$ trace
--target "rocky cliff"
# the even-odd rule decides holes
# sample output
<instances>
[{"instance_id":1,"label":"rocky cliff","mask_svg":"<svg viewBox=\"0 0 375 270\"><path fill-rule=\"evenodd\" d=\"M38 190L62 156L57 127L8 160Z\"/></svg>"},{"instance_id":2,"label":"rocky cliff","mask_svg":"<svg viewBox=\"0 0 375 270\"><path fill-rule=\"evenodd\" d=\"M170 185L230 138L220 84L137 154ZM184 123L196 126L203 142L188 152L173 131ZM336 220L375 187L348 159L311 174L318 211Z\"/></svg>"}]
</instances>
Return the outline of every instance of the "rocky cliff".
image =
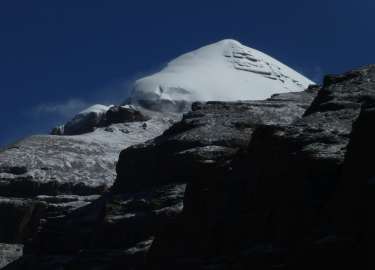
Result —
<instances>
[{"instance_id":1,"label":"rocky cliff","mask_svg":"<svg viewBox=\"0 0 375 270\"><path fill-rule=\"evenodd\" d=\"M303 92L278 94L265 101L194 103L190 112L161 135L147 142L129 147L122 151L116 166L117 174L114 186L102 196L93 198L65 214L47 217L38 231L30 237L23 257L7 266L6 269L231 269L329 269L342 267L365 268L370 265L367 254L371 249L370 241L374 238L371 197L373 181L371 155L374 149L372 123L375 119L375 66L368 66L337 76L327 76L322 87L311 87ZM37 216L43 205L35 205L33 209L20 208L29 214L23 216ZM68 198L59 196L59 202L71 202ZM43 200L52 200L49 196Z\"/></svg>"},{"instance_id":2,"label":"rocky cliff","mask_svg":"<svg viewBox=\"0 0 375 270\"><path fill-rule=\"evenodd\" d=\"M33 241L38 232L44 225L46 219L63 216L92 202L111 187L116 176L115 169L119 153L128 146L149 140L159 135L181 116L170 114L161 115L156 112L152 112L152 118L147 116L150 112L131 106L111 106L105 114L101 114L90 112L86 114L79 114L66 125L66 129L62 128L54 129L53 135L42 135L32 136L7 147L0 152L0 243L5 243L0 250L0 265L5 265L7 261L12 260L22 254L22 245ZM77 130L82 134L74 135Z\"/></svg>"}]
</instances>

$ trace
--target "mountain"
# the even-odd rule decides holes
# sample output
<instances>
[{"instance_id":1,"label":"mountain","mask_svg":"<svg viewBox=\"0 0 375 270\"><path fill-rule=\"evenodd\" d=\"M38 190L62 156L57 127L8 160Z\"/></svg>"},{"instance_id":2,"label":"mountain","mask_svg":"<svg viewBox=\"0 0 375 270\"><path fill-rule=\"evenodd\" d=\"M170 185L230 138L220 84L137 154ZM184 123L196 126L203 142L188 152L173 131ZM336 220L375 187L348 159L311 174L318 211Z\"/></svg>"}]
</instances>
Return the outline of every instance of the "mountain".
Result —
<instances>
[{"instance_id":1,"label":"mountain","mask_svg":"<svg viewBox=\"0 0 375 270\"><path fill-rule=\"evenodd\" d=\"M54 196L23 200L12 198L0 203L0 212L4 218L1 239L20 239L34 231L23 257L7 266L5 270L43 269L47 270L96 269L114 270L119 269L153 270L158 269L334 269L338 268L361 269L372 269L374 264L369 258L373 252L374 226L374 174L371 156L375 148L373 123L375 119L375 64L338 75L327 75L322 86L311 86L304 91L276 94L265 100L226 102L222 101L196 102L192 104L191 110L159 136L143 143L131 146L121 151L116 167L117 176L111 189L106 193L79 203L71 196ZM15 258L19 253L19 245L2 245L3 258ZM52 209L60 215L47 216L39 214L46 203L50 213ZM63 203L75 205L75 209L64 212Z\"/></svg>"},{"instance_id":2,"label":"mountain","mask_svg":"<svg viewBox=\"0 0 375 270\"><path fill-rule=\"evenodd\" d=\"M125 110L124 105L134 111L138 108L160 112L178 113L180 114L189 111L192 103L196 101L228 101L251 100L264 100L277 93L282 93L303 91L315 83L273 58L257 50L245 46L234 40L226 39L182 55L169 62L165 68L155 74L135 81L129 99L118 108ZM75 135L89 132L98 127L103 126L103 118L112 106L96 104L77 114L73 119L63 126L55 129L52 134L65 135Z\"/></svg>"},{"instance_id":3,"label":"mountain","mask_svg":"<svg viewBox=\"0 0 375 270\"><path fill-rule=\"evenodd\" d=\"M71 120L63 126L55 128L52 133L56 135L76 135L91 132L96 128L105 125L106 114L114 110L134 115L139 110L148 110L167 113L175 113L179 114L189 111L193 102L198 101L228 101L251 100L264 100L278 93L298 92L307 89L309 85L315 85L315 83L273 58L257 50L245 46L234 40L226 39L182 55L169 62L165 68L155 74L135 81L130 96L122 106L109 106L98 104L92 106L79 113ZM129 120L124 119L116 122L124 122ZM112 124L107 121L107 125Z\"/></svg>"},{"instance_id":4,"label":"mountain","mask_svg":"<svg viewBox=\"0 0 375 270\"><path fill-rule=\"evenodd\" d=\"M135 82L129 101L113 105L96 104L79 113L64 125L54 128L50 135L38 135L29 137L7 147L0 152L0 264L4 265L22 255L22 244L27 245L25 259L33 257L34 252L55 256L58 260L66 255L68 259L79 250L89 249L88 258L92 260L90 247L103 248L109 257L126 256L132 265L145 262L141 258L149 248L158 232L158 228L172 222L180 215L184 205L185 187L189 185L190 179L197 168L221 166L232 162L240 149L245 149L258 125L288 125L300 118L317 94L319 87L309 86L313 82L272 58L254 49L248 48L233 40L224 40L184 55L170 62L164 70ZM128 231L121 238L117 233L123 230ZM96 241L103 241L103 246L96 246ZM93 234L104 239L92 239Z\"/></svg>"},{"instance_id":5,"label":"mountain","mask_svg":"<svg viewBox=\"0 0 375 270\"><path fill-rule=\"evenodd\" d=\"M273 94L305 90L309 85L314 83L295 71L271 57L257 50L245 46L237 41L228 39L201 48L183 55L169 62L164 69L150 76L140 79L135 82L131 100L134 103L158 109L173 109L179 111L188 109L192 101L211 101L261 100L268 98Z\"/></svg>"}]
</instances>

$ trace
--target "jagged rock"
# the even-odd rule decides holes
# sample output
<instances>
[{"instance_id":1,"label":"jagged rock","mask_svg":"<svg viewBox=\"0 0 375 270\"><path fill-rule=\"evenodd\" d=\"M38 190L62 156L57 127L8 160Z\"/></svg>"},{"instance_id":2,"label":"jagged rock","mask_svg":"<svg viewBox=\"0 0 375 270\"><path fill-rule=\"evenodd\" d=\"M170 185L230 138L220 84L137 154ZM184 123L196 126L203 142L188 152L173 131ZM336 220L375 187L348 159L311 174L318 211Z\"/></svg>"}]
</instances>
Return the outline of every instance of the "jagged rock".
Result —
<instances>
[{"instance_id":1,"label":"jagged rock","mask_svg":"<svg viewBox=\"0 0 375 270\"><path fill-rule=\"evenodd\" d=\"M23 252L23 247L22 245L14 244L6 244L0 243L0 269L4 267L10 263L18 259L22 256Z\"/></svg>"},{"instance_id":2,"label":"jagged rock","mask_svg":"<svg viewBox=\"0 0 375 270\"><path fill-rule=\"evenodd\" d=\"M317 222L320 209L326 205L336 191L353 123L357 119L362 105L368 101L375 93L375 66L369 66L362 69L344 74L339 80L329 80L328 84L324 86L302 119L291 125L282 127L274 126L267 126L259 128L254 135L248 150L249 159L246 165L246 170L252 170L249 179L255 179L257 187L256 204L264 206L264 211L275 212L280 216L279 223L283 225L283 229L279 227L279 240L294 242L307 231L312 232L307 236L313 239L329 232L320 230L321 223ZM273 169L269 171L269 164L274 164ZM269 186L273 187L274 192L270 192ZM288 200L284 200L287 193Z\"/></svg>"},{"instance_id":3,"label":"jagged rock","mask_svg":"<svg viewBox=\"0 0 375 270\"><path fill-rule=\"evenodd\" d=\"M13 198L8 198L0 197L0 242L5 243L21 243L33 237L36 232L38 227L40 224L40 219L43 215L45 208L44 204L33 200L29 200Z\"/></svg>"},{"instance_id":4,"label":"jagged rock","mask_svg":"<svg viewBox=\"0 0 375 270\"><path fill-rule=\"evenodd\" d=\"M64 135L64 125L60 125L58 126L53 128L51 132L51 135L60 135L58 136Z\"/></svg>"},{"instance_id":5,"label":"jagged rock","mask_svg":"<svg viewBox=\"0 0 375 270\"><path fill-rule=\"evenodd\" d=\"M124 151L119 160L117 185L104 197L59 217L53 216L47 219L37 239L33 243L33 250L46 256L69 256L70 267L85 256L77 255L78 250L86 250L84 254L90 254L99 248L105 258L106 250L120 249L129 251L128 259L133 267L144 265L146 253L156 235L167 228L171 228L182 220L181 214L186 182L192 181L200 172L214 170L221 166L227 166L240 148L246 148L253 130L260 124L267 123L288 124L301 116L316 94L318 89L312 88L305 92L288 94L288 96L276 95L267 101L225 103L221 102L197 103L193 105L193 111L184 116L182 122L175 125L160 137L145 144L136 146ZM27 256L21 261L25 265L31 264L34 257L30 254L29 260ZM50 204L58 197L39 197ZM138 246L148 242L146 249L139 249ZM70 198L60 198L64 201ZM148 125L146 130L153 127Z\"/></svg>"},{"instance_id":6,"label":"jagged rock","mask_svg":"<svg viewBox=\"0 0 375 270\"><path fill-rule=\"evenodd\" d=\"M154 140L123 151L116 167L118 174L116 184L110 191L106 192L113 182L113 171L119 150L158 136L181 115L168 111L186 111L191 102L197 100L210 100L212 96L223 100L235 100L239 97L252 97L259 99L279 91L302 90L312 82L274 59L231 40L227 40L196 51L203 57L191 58L190 65L201 64L207 74L216 66L221 74L228 74L224 82L234 86L231 93L224 91L227 86L195 81L188 79L195 77L196 68L183 67L190 73L183 72L187 86L198 83L198 87L176 87L172 84L163 86L156 79L156 88L143 80L136 83L132 99L140 105L150 102L164 113L150 112L143 108L131 106L111 106L95 105L80 113L66 124L53 130L53 134L61 136L35 136L26 139L0 152L0 195L8 196L0 205L0 213L6 215L7 221L0 225L1 241L26 243L24 258L10 264L7 269L143 269L150 266L157 268L164 263L157 260L166 258L166 253L172 259L169 267L174 265L183 268L211 268L222 269L233 264L227 257L207 256L203 258L199 255L223 254L227 247L220 247L212 253L218 235L232 234L223 238L226 243L234 234L233 246L237 246L239 233L233 221L238 220L240 207L230 213L230 209L235 205L230 197L238 196L240 187L234 180L234 187L227 189L233 161L241 153L246 151L249 142L260 125L288 125L300 118L315 96L318 89L314 86L304 92L279 94L266 101L220 102L195 103L192 111L184 116L183 120ZM259 245L244 255L249 257L259 253L269 255L268 249ZM186 63L186 55L169 65ZM215 224L221 224L225 218L230 226L221 226L218 230ZM203 231L217 230L199 239ZM219 62L209 56L219 56ZM176 261L175 254L183 254ZM196 253L190 252L198 245ZM200 87L209 86L204 92ZM175 79L181 75L173 74Z\"/></svg>"},{"instance_id":7,"label":"jagged rock","mask_svg":"<svg viewBox=\"0 0 375 270\"><path fill-rule=\"evenodd\" d=\"M98 104L93 106L92 106L83 111L78 114L71 120L65 124L63 129L64 135L78 135L86 133L93 132L95 128L99 126L106 114L110 107Z\"/></svg>"},{"instance_id":8,"label":"jagged rock","mask_svg":"<svg viewBox=\"0 0 375 270\"><path fill-rule=\"evenodd\" d=\"M38 237L30 248L33 253L28 253L19 261L11 265L8 269L35 269L43 265L44 269L95 269L100 266L104 269L116 269L121 266L125 269L139 269L145 266L145 257L153 241L153 236L161 229L174 221L180 215L183 206L182 202L186 185L173 184L163 186L144 192L113 195L108 194L92 203L78 209L63 217L54 217L47 219L46 223ZM60 198L64 201L70 198Z\"/></svg>"},{"instance_id":9,"label":"jagged rock","mask_svg":"<svg viewBox=\"0 0 375 270\"><path fill-rule=\"evenodd\" d=\"M340 243L342 250L347 254L351 254L342 259L343 252L340 253L335 250L330 249L328 255L332 258L341 258L342 264L351 267L360 267L370 269L375 265L370 255L374 250L372 244L375 240L375 215L374 217L375 204L374 197L375 193L374 182L375 174L372 156L375 149L373 124L375 120L375 92L366 98L366 102L363 106L360 114L354 125L344 162L342 175L340 183L340 187L333 201L329 206L328 210L334 221L335 235L335 244Z\"/></svg>"},{"instance_id":10,"label":"jagged rock","mask_svg":"<svg viewBox=\"0 0 375 270\"><path fill-rule=\"evenodd\" d=\"M258 125L265 124L288 124L300 117L311 102L317 92L317 87L312 87L303 92L276 95L265 101L193 103L192 111L184 115L183 120L174 125L161 136L151 141L125 149L121 154L117 166L117 180L114 188L114 192L127 192L131 190L143 189L147 186L173 182L187 182L206 166L210 167L214 166L218 167L226 165L240 148L245 148L250 141L251 135Z\"/></svg>"},{"instance_id":11,"label":"jagged rock","mask_svg":"<svg viewBox=\"0 0 375 270\"><path fill-rule=\"evenodd\" d=\"M33 136L25 139L0 151L0 196L4 196L0 201L0 242L4 241L21 244L26 244L32 250L37 244L40 238L35 236L49 220L62 219L78 209L86 206L96 199L111 186L115 178L115 167L119 152L130 145L142 142L161 134L179 116L171 115L163 118L155 113L153 119L148 120L148 129L143 129L138 122L112 124L108 127L114 131L109 133L102 128L97 128L94 132L76 136ZM52 248L52 244L48 242Z\"/></svg>"},{"instance_id":12,"label":"jagged rock","mask_svg":"<svg viewBox=\"0 0 375 270\"><path fill-rule=\"evenodd\" d=\"M105 125L115 124L115 123L136 122L143 122L149 120L149 117L145 116L141 111L137 110L134 106L128 105L124 106L113 106L106 112L105 121Z\"/></svg>"},{"instance_id":13,"label":"jagged rock","mask_svg":"<svg viewBox=\"0 0 375 270\"><path fill-rule=\"evenodd\" d=\"M371 196L365 198L362 194L372 195L372 176L371 160L361 153L373 153L373 132L371 128L375 95L375 66L370 66L339 76L328 77L315 99L316 87L303 92L277 95L266 101L228 103L224 102L194 103L191 111L162 135L148 142L125 149L121 154L117 167L116 183L108 194L62 217L49 218L34 244L34 250L44 256L38 258L30 253L17 263L12 264L13 269L35 269L42 265L47 269L93 269L98 266L108 269L177 269L311 269L349 266L353 268L366 250L364 239L372 241L374 234L368 226L373 224L371 212L364 211L373 206ZM352 124L357 120L352 134Z\"/></svg>"},{"instance_id":14,"label":"jagged rock","mask_svg":"<svg viewBox=\"0 0 375 270\"><path fill-rule=\"evenodd\" d=\"M101 194L113 184L115 177L115 164L121 150L131 145L143 142L161 134L171 124L168 119L155 118L148 121L148 128L144 129L137 123L123 123L110 125L114 132L106 132L104 128L98 128L95 132L76 136L61 136L39 135L27 138L5 149L0 152L0 196L21 197L31 197L39 195L50 195L69 194L82 195ZM123 133L123 128L130 132Z\"/></svg>"},{"instance_id":15,"label":"jagged rock","mask_svg":"<svg viewBox=\"0 0 375 270\"><path fill-rule=\"evenodd\" d=\"M146 114L136 107L131 105L115 106L106 106L98 104L90 107L83 111L77 114L73 119L69 121L64 125L59 126L54 128L51 132L52 135L78 135L92 132L96 129L102 127L108 127L113 124L125 123L134 122L144 122L151 119Z\"/></svg>"},{"instance_id":16,"label":"jagged rock","mask_svg":"<svg viewBox=\"0 0 375 270\"><path fill-rule=\"evenodd\" d=\"M155 240L149 254L149 262L153 269L171 267L184 269L184 259L207 257L211 258L224 257L226 262L220 265L225 268L234 266L258 269L267 269L275 267L283 269L314 269L328 267L345 266L345 262L357 261L358 250L352 247L353 242L337 235L337 227L347 228L348 223L357 229L342 230L356 235L358 244L358 233L366 230L358 225L364 216L360 209L366 205L354 203L352 207L340 208L347 221L334 224L332 220L331 203L337 199L336 194L340 188L341 173L353 123L359 115L362 105L373 99L375 92L375 65L344 74L336 79L329 79L303 117L288 125L257 125L247 150L238 152L229 166L229 170L219 170L215 168L208 171L201 170L188 184L184 201L184 220L172 227L167 228ZM343 201L351 196L360 201L360 194L354 186L348 185ZM349 209L357 215L345 216ZM353 170L351 181L356 178L356 170ZM362 168L362 161L358 161L356 168ZM369 118L366 123L368 131L370 122ZM364 149L368 144L363 144L359 149ZM365 164L370 168L370 158ZM371 135L366 136L366 141L370 141ZM357 150L357 156L364 150ZM198 264L191 268L197 268L202 265ZM250 250L245 255L243 250ZM348 222L352 217L354 221Z\"/></svg>"},{"instance_id":17,"label":"jagged rock","mask_svg":"<svg viewBox=\"0 0 375 270\"><path fill-rule=\"evenodd\" d=\"M22 256L23 252L23 243L29 246L32 241L36 241L38 233L48 218L55 218L65 216L73 211L86 205L99 197L97 196L80 197L78 196L39 196L33 199L13 198L9 198L0 197L0 266L1 268Z\"/></svg>"}]
</instances>

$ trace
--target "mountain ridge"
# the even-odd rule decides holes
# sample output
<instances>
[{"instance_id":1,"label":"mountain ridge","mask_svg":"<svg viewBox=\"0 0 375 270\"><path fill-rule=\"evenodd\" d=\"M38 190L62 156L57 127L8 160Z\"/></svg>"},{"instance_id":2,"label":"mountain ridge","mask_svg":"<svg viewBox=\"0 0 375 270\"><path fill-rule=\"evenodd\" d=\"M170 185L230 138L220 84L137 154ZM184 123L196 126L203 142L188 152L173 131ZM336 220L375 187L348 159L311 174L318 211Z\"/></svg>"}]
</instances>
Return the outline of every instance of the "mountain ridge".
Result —
<instances>
[{"instance_id":1,"label":"mountain ridge","mask_svg":"<svg viewBox=\"0 0 375 270\"><path fill-rule=\"evenodd\" d=\"M11 236L21 239L30 234L29 230L36 224L42 226L28 244L23 257L7 266L6 270L44 269L48 270L67 269L130 269L219 269L329 269L345 267L367 269L369 265L368 254L372 249L368 242L374 240L374 228L368 225L374 224L373 168L370 156L375 146L371 127L375 114L375 64L335 76L327 76L322 86L310 86L306 91L277 94L266 100L232 102L214 101L193 103L191 110L158 137L127 148L121 152L116 167L117 177L110 191L95 198L76 198L72 196L39 197L33 202L34 208L25 200L6 199L0 206L0 213L16 213L26 226L21 230L13 231L17 221L8 217L6 221L7 239ZM44 203L49 214L42 224L38 223L38 214ZM5 246L5 259L12 255L12 247ZM33 222L26 222L31 215Z\"/></svg>"},{"instance_id":2,"label":"mountain ridge","mask_svg":"<svg viewBox=\"0 0 375 270\"><path fill-rule=\"evenodd\" d=\"M0 226L0 263L4 265L22 255L22 244L26 246L25 259L35 251L45 253L44 246L48 246L48 252L59 253L63 248L63 253L77 252L76 248L86 247L85 237L90 238L92 225L101 218L97 213L105 213L105 221L99 226L93 226L107 235L109 227L113 234L101 240L103 248L119 246L123 239L126 243L126 256L133 263L144 263L138 257L148 251L157 232L152 226L156 221L157 227L172 221L182 212L186 183L159 185L159 180L155 181L156 189L143 179L134 179L132 184L122 182L124 175L135 176L157 176L162 167L168 177L168 170L179 176L184 173L184 165L206 167L210 164L227 164L248 142L257 125L275 123L289 124L301 116L320 88L313 85L305 91L304 84L298 85L293 76L288 76L289 84L296 87L294 92L282 88L283 73L273 72L263 60L236 41L225 40L197 50L182 57L187 65L180 65L181 57L171 62L173 67L180 66L177 70L191 70L191 63L189 55L193 55L194 68L200 71L200 81L195 89L170 85L162 91L158 85L155 99L154 88L142 88L143 94L133 93L133 101L116 105L94 105L80 112L64 125L54 128L51 135L35 135L24 139L0 151L0 216L4 216ZM165 161L157 171L139 169L143 162L150 162L151 167L163 160L170 161L171 169ZM133 236L117 237L119 222L124 223ZM204 75L212 65L219 66L220 75L215 78ZM232 83L238 74L257 83L255 88L248 88L249 83L246 79ZM205 97L196 95L199 88L210 82ZM221 90L227 94L221 97L222 101L206 101L215 98ZM236 99L260 98L259 92L268 99L252 101ZM226 85L221 85L220 80L227 75L231 78ZM78 220L78 225L71 226L80 215L88 220ZM236 88L246 89L247 95L242 96ZM119 197L117 202L108 201L112 196ZM191 76L186 76L182 82L191 82ZM257 70L249 66L252 62L259 66ZM174 152L175 145L185 151ZM311 81L303 77L306 87ZM166 144L172 152L163 150ZM124 164L124 156L129 157ZM273 84L272 90L266 88ZM170 181L167 176L163 181ZM289 68L281 66L280 70ZM146 233L139 228L145 228ZM230 47L229 51L222 50ZM121 193L126 189L126 194Z\"/></svg>"},{"instance_id":3,"label":"mountain ridge","mask_svg":"<svg viewBox=\"0 0 375 270\"><path fill-rule=\"evenodd\" d=\"M193 102L218 101L261 100L269 98L274 94L302 91L315 83L277 60L257 50L245 46L233 39L226 39L202 47L177 57L169 62L166 67L153 74L137 80L133 84L131 93L128 99L119 106L132 106L139 110L143 109L160 112L181 114L189 111ZM65 125L71 126L81 122L84 127L87 122L92 122L92 128L99 125L101 115L106 113L112 106L96 104L80 112ZM52 134L63 135L74 135L78 132L64 132L64 125L56 129ZM83 130L91 130L86 126ZM90 114L92 118L85 117Z\"/></svg>"}]
</instances>

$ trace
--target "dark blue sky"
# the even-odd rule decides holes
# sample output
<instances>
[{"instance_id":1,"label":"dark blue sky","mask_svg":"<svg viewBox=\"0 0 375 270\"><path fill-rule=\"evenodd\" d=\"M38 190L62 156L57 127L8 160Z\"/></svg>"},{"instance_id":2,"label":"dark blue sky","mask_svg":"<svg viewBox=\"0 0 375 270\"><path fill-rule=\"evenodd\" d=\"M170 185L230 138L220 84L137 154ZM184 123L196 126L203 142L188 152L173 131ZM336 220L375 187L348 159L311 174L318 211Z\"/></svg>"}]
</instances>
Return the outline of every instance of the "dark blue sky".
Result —
<instances>
[{"instance_id":1,"label":"dark blue sky","mask_svg":"<svg viewBox=\"0 0 375 270\"><path fill-rule=\"evenodd\" d=\"M314 80L320 80L324 73L339 73L355 67L375 62L375 4L374 0L340 1L333 0L297 1L157 1L73 0L56 1L50 0L13 0L0 2L0 146L30 134L48 132L52 126L64 121L90 103L118 103L124 99L130 83L136 78L157 70L169 60L185 52L225 38L234 38L249 46L264 51Z\"/></svg>"}]
</instances>

